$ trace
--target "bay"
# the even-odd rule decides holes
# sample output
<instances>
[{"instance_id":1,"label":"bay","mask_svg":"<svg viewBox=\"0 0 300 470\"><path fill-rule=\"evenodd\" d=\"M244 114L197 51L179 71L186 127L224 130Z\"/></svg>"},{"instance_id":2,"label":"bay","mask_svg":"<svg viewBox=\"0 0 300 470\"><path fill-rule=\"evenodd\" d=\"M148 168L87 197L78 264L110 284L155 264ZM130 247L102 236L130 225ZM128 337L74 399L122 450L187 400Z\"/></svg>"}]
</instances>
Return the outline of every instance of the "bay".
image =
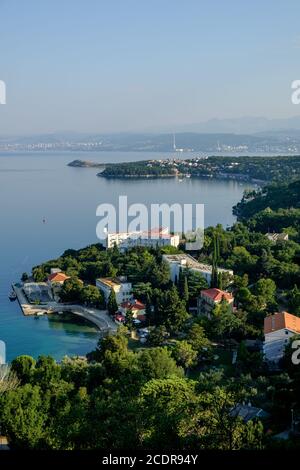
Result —
<instances>
[{"instance_id":1,"label":"bay","mask_svg":"<svg viewBox=\"0 0 300 470\"><path fill-rule=\"evenodd\" d=\"M232 206L241 199L244 190L249 184L226 180L184 179L181 183L178 179L134 180L108 180L95 176L99 170L91 168L68 168L67 163L75 159L89 160L106 163L168 157L173 155L139 152L65 152L59 153L34 152L21 154L14 153L0 154L0 214L1 218L0 237L0 338L6 342L8 361L20 354L28 354L36 357L41 354L49 354L60 360L65 355L83 355L94 348L98 339L98 334L93 326L72 321L64 322L53 316L33 317L23 317L17 302L11 303L8 298L11 283L17 281L25 270L29 272L34 265L56 257L69 248L77 249L98 241L96 235L96 207L102 202L111 203L118 207L118 195L127 195L129 204L136 202L147 204L154 203L201 203L205 205L205 226L221 223L225 227L231 225L235 219L232 213Z\"/></svg>"}]
</instances>

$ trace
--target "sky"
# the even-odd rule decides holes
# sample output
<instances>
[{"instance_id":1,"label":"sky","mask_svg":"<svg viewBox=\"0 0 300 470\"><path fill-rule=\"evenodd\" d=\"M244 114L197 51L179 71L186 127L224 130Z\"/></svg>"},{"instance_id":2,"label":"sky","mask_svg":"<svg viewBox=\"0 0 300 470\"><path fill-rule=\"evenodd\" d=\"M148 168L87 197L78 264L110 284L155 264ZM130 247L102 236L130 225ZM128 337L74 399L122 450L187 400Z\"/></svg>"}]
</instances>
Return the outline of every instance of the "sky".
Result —
<instances>
[{"instance_id":1,"label":"sky","mask_svg":"<svg viewBox=\"0 0 300 470\"><path fill-rule=\"evenodd\" d=\"M6 105L0 105L0 135L13 134L17 135L68 131L102 133L145 130L205 121L214 118L231 118L245 116L265 116L271 118L282 118L300 114L300 107L291 103L291 82L300 78L300 0L157 0L0 0L0 79L6 82Z\"/></svg>"}]
</instances>

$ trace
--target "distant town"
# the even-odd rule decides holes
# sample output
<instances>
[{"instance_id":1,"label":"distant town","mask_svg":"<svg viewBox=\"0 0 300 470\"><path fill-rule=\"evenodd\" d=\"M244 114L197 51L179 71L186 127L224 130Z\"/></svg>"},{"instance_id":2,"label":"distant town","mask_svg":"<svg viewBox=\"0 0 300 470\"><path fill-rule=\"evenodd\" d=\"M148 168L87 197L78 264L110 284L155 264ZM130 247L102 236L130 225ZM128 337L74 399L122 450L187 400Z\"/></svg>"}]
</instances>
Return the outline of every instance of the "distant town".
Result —
<instances>
[{"instance_id":1,"label":"distant town","mask_svg":"<svg viewBox=\"0 0 300 470\"><path fill-rule=\"evenodd\" d=\"M270 133L262 134L206 133L197 133L187 132L174 134L170 133L158 134L134 134L128 133L105 135L78 135L74 134L70 135L51 134L47 135L22 137L0 137L0 152L47 151L121 151L166 152L175 152L179 154L185 152L203 152L209 154L231 154L246 155L250 153L259 154L289 154L293 155L300 154L300 132L293 131L290 135L288 131L282 134Z\"/></svg>"}]
</instances>

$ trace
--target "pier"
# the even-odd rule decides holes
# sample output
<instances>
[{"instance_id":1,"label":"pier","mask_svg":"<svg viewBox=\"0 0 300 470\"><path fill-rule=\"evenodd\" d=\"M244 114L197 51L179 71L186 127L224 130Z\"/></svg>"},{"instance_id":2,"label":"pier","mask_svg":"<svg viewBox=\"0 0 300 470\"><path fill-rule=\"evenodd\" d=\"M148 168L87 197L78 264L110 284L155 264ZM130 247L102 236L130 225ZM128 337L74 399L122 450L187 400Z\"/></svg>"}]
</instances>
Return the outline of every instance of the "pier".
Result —
<instances>
[{"instance_id":1,"label":"pier","mask_svg":"<svg viewBox=\"0 0 300 470\"><path fill-rule=\"evenodd\" d=\"M101 333L114 332L117 330L117 325L110 317L106 310L100 310L79 305L75 305L60 303L52 301L42 305L29 304L28 301L23 291L22 287L14 283L12 287L16 294L21 310L25 316L50 314L64 312L68 312L81 317L94 324Z\"/></svg>"}]
</instances>

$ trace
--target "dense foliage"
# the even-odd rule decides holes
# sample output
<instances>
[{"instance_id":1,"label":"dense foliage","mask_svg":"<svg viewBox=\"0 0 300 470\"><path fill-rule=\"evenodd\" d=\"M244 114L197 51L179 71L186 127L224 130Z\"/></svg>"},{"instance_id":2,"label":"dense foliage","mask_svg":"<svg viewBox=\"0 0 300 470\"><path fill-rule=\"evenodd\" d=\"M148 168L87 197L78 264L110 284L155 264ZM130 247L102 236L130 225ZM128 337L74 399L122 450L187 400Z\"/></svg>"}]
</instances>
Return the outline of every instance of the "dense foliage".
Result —
<instances>
[{"instance_id":1,"label":"dense foliage","mask_svg":"<svg viewBox=\"0 0 300 470\"><path fill-rule=\"evenodd\" d=\"M0 396L1 413L0 420L2 432L9 436L11 447L15 449L54 449L153 448L167 449L171 447L184 448L195 446L199 448L237 449L242 448L261 448L264 441L262 424L252 422L247 424L230 412L236 404L257 392L255 383L249 387L249 380L244 377L245 385L237 387L234 381L226 378L220 373L203 373L195 381L184 377L182 368L175 362L167 348L154 348L133 352L128 350L126 337L122 332L117 335L106 337L99 345L92 364L83 359L65 358L59 366L49 357L40 357L36 362L24 355L11 363L13 368L22 384Z\"/></svg>"},{"instance_id":2,"label":"dense foliage","mask_svg":"<svg viewBox=\"0 0 300 470\"><path fill-rule=\"evenodd\" d=\"M255 179L265 181L278 181L278 182L295 180L300 177L300 156L258 157L217 157L187 159L181 159L149 160L137 162L130 162L111 164L107 164L103 172L99 173L99 176L110 178L175 176L177 174L188 174L192 176L219 177L228 177L239 178L247 180Z\"/></svg>"},{"instance_id":3,"label":"dense foliage","mask_svg":"<svg viewBox=\"0 0 300 470\"><path fill-rule=\"evenodd\" d=\"M96 349L84 358L66 358L58 365L51 357L41 357L36 361L27 355L16 358L1 383L0 394L0 424L2 432L9 437L12 448L75 449L120 448L187 449L193 447L200 449L259 449L284 445L271 436L290 427L292 409L296 417L300 416L299 371L291 362L292 348L289 344L280 370L269 370L257 345L263 339L263 325L266 315L285 309L300 317L300 268L299 181L286 184L273 184L257 192L247 193L238 207L239 221L228 230L219 225L205 229L204 248L196 255L198 259L214 266L214 282L219 283L233 294L235 301L234 311L224 299L213 310L210 318L195 315L194 310L199 290L208 287L204 277L183 269L174 285L170 280L169 269L162 256L167 249L135 248L121 254L117 248L106 250L98 244L79 250L68 250L59 258L33 268L34 279L43 281L53 267L58 267L71 276L61 290L62 300L99 305L102 301L94 284L98 277L124 275L132 282L135 297L145 302L149 339L144 346L134 340L135 328L131 321L117 333L101 339ZM266 418L245 421L235 411L240 405L248 402L266 412ZM265 232L273 231L289 233L289 240L269 241ZM217 273L220 266L232 269L235 274L233 281L225 276L221 280ZM116 298L111 294L107 307L111 314L116 310ZM286 441L286 446L300 446L295 436Z\"/></svg>"}]
</instances>

